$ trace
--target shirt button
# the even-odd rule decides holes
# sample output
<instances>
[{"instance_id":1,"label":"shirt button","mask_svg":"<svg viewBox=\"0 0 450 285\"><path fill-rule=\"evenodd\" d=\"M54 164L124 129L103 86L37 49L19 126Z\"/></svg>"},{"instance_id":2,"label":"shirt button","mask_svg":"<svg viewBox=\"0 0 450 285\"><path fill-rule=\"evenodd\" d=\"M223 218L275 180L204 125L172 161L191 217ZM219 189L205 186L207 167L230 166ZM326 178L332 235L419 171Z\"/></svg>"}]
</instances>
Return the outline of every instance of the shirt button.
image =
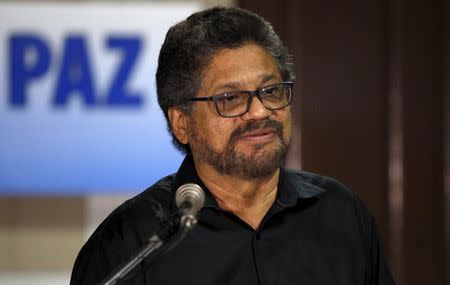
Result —
<instances>
[{"instance_id":1,"label":"shirt button","mask_svg":"<svg viewBox=\"0 0 450 285\"><path fill-rule=\"evenodd\" d=\"M255 238L256 240L260 240L262 237L260 233L258 233L260 232L256 233Z\"/></svg>"}]
</instances>

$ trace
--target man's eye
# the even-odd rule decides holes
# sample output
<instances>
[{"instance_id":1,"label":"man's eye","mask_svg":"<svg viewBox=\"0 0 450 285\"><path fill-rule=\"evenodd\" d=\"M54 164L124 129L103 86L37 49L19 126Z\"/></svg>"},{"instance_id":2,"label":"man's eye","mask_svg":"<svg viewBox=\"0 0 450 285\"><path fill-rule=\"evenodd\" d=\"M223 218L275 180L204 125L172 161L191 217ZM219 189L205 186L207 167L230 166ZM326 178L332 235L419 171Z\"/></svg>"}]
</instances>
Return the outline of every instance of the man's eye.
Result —
<instances>
[{"instance_id":1,"label":"man's eye","mask_svg":"<svg viewBox=\"0 0 450 285\"><path fill-rule=\"evenodd\" d=\"M225 102L223 103L229 102L231 103L235 101L239 100L239 94L231 93L226 93L228 94L223 94L223 96L219 98L220 103L221 102Z\"/></svg>"},{"instance_id":2,"label":"man's eye","mask_svg":"<svg viewBox=\"0 0 450 285\"><path fill-rule=\"evenodd\" d=\"M261 90L261 94L267 95L271 95L279 92L280 91L280 87L278 86L271 86L264 88Z\"/></svg>"}]
</instances>

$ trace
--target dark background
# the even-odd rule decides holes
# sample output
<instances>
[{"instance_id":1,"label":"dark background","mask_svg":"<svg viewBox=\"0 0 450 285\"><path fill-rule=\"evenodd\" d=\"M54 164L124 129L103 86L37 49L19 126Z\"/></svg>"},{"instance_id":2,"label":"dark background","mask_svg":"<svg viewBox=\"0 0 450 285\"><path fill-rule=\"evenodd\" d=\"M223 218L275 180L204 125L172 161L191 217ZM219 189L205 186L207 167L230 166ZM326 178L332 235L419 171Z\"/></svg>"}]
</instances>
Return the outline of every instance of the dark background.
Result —
<instances>
[{"instance_id":1,"label":"dark background","mask_svg":"<svg viewBox=\"0 0 450 285\"><path fill-rule=\"evenodd\" d=\"M450 2L443 0L393 1L357 0L328 1L306 0L240 0L237 5L262 15L272 23L294 56L297 75L294 106L297 134L288 164L294 166L299 160L303 169L335 177L349 186L364 200L376 218L393 275L398 285L432 284L437 285L450 284L450 59Z\"/></svg>"}]
</instances>

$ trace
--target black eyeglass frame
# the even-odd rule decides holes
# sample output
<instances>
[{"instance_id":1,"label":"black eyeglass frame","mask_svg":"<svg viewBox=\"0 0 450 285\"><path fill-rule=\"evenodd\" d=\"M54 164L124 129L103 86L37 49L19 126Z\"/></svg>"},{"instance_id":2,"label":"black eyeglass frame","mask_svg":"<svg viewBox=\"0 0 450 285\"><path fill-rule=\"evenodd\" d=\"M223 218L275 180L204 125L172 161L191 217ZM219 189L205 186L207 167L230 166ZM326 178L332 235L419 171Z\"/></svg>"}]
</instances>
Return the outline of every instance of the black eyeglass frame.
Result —
<instances>
[{"instance_id":1,"label":"black eyeglass frame","mask_svg":"<svg viewBox=\"0 0 450 285\"><path fill-rule=\"evenodd\" d=\"M253 91L237 91L227 92L211 96L198 97L194 97L189 100L192 101L214 101L215 106L217 111L219 115L225 118L229 118L238 117L243 115L249 111L253 97L257 97L265 108L269 110L276 110L284 108L290 105L292 98L292 90L294 83L290 81L286 81L284 82L278 83L265 86ZM249 94L248 98L247 107L242 113L235 115L228 116L221 113L217 104L217 102L220 98L224 98L227 94L231 93L245 93ZM273 86L277 86L279 85L283 85L283 88L288 87L289 93L289 97L286 104L280 107L274 108L270 108L265 105L262 98L260 94L262 90L269 88Z\"/></svg>"}]
</instances>

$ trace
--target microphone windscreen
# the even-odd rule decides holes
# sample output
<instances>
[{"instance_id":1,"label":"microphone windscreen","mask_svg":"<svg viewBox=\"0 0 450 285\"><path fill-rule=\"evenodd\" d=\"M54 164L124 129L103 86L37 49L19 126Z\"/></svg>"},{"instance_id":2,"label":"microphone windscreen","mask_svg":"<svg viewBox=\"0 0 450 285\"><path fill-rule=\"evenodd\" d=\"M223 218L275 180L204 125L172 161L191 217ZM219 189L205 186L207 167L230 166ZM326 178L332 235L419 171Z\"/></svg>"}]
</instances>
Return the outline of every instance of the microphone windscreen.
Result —
<instances>
[{"instance_id":1,"label":"microphone windscreen","mask_svg":"<svg viewBox=\"0 0 450 285\"><path fill-rule=\"evenodd\" d=\"M192 206L191 210L194 215L202 208L205 200L205 195L203 189L199 185L191 183L184 184L177 189L175 197L175 201L178 208L184 203L189 202Z\"/></svg>"}]
</instances>

